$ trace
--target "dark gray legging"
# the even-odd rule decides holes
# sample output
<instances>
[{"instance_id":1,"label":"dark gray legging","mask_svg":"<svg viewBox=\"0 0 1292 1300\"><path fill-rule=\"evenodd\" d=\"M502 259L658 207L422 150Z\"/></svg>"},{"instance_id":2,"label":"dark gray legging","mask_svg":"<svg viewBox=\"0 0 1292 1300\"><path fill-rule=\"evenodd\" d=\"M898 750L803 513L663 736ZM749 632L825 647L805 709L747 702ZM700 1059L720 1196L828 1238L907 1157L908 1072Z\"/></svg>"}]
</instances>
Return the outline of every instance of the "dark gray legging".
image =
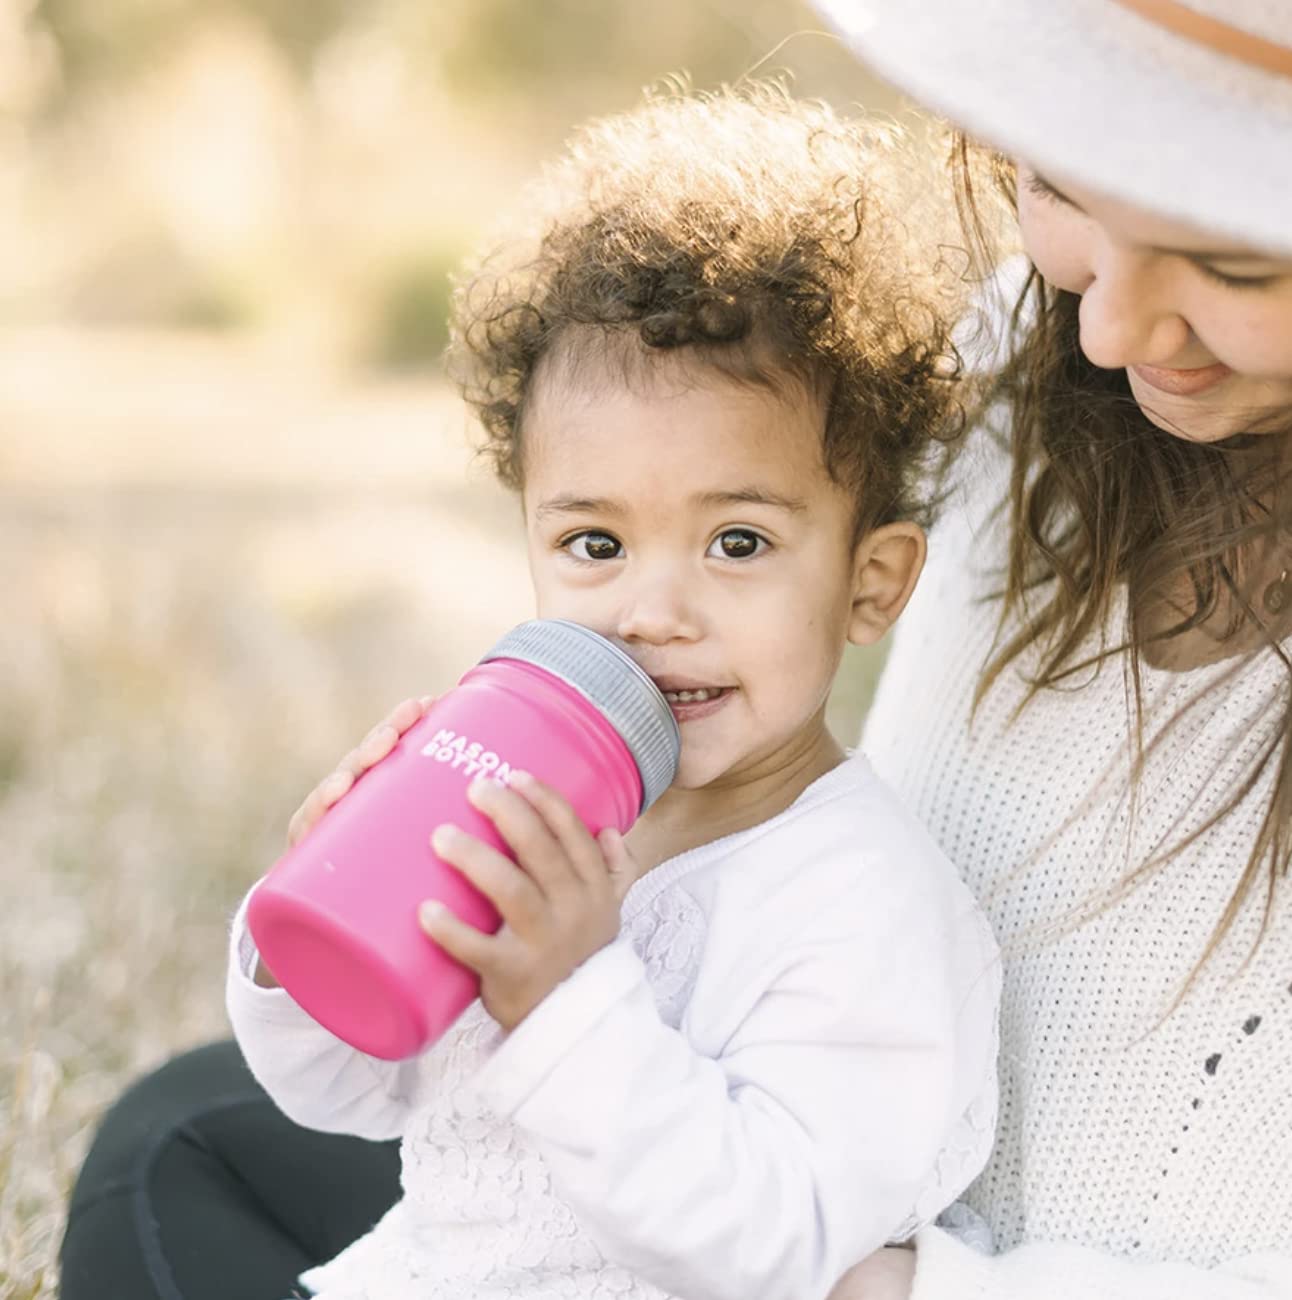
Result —
<instances>
[{"instance_id":1,"label":"dark gray legging","mask_svg":"<svg viewBox=\"0 0 1292 1300\"><path fill-rule=\"evenodd\" d=\"M371 1143L302 1129L283 1116L251 1077L234 1043L224 1042L199 1049L173 1060L132 1087L106 1115L75 1186L62 1251L62 1300L282 1300L292 1294L298 1273L329 1258L369 1229L399 1196L398 1143Z\"/></svg>"}]
</instances>

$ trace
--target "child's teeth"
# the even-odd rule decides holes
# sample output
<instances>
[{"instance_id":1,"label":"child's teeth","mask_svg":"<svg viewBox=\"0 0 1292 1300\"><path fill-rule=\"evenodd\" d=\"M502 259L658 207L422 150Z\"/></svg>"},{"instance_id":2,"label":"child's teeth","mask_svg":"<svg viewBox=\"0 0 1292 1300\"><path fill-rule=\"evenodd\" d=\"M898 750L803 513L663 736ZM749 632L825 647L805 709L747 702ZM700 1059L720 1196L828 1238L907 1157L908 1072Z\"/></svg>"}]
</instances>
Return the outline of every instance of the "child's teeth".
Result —
<instances>
[{"instance_id":1,"label":"child's teeth","mask_svg":"<svg viewBox=\"0 0 1292 1300\"><path fill-rule=\"evenodd\" d=\"M689 690L665 692L666 699L672 702L698 702L707 700L717 695L718 691L704 688L697 690Z\"/></svg>"}]
</instances>

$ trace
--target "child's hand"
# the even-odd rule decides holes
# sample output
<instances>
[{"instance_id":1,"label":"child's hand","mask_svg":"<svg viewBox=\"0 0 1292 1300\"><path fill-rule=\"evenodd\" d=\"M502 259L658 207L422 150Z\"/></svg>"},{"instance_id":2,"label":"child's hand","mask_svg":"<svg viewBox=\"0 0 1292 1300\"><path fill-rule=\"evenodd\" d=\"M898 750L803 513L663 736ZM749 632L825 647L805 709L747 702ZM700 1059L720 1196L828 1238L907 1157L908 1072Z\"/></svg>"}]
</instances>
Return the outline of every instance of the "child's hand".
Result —
<instances>
[{"instance_id":1,"label":"child's hand","mask_svg":"<svg viewBox=\"0 0 1292 1300\"><path fill-rule=\"evenodd\" d=\"M290 819L288 830L288 846L295 846L331 806L337 802L353 785L357 777L389 754L401 736L421 719L436 697L427 696L420 699L405 699L370 731L364 739L341 760L336 769L311 792Z\"/></svg>"},{"instance_id":2,"label":"child's hand","mask_svg":"<svg viewBox=\"0 0 1292 1300\"><path fill-rule=\"evenodd\" d=\"M516 854L520 865L461 829L448 825L438 827L431 838L436 854L457 869L494 904L504 922L496 934L488 935L456 918L443 904L429 900L420 911L421 926L445 951L481 976L481 998L490 1015L509 1032L582 962L610 942L618 934L620 903L639 872L619 834L608 828L595 840L564 797L526 773L512 772L509 787L489 778L478 778L469 789L469 801L492 820L502 838Z\"/></svg>"}]
</instances>

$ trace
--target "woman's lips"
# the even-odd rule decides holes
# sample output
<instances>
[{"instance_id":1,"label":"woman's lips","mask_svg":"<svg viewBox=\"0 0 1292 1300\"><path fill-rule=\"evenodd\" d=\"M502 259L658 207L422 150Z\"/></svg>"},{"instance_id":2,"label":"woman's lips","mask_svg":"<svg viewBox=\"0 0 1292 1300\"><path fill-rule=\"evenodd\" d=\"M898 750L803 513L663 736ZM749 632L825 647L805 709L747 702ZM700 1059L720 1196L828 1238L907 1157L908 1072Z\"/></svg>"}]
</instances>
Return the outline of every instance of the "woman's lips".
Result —
<instances>
[{"instance_id":1,"label":"woman's lips","mask_svg":"<svg viewBox=\"0 0 1292 1300\"><path fill-rule=\"evenodd\" d=\"M1154 389L1174 396L1192 396L1212 387L1233 373L1230 367L1221 362L1205 367L1190 369L1174 369L1162 367L1136 365L1128 367L1137 377Z\"/></svg>"}]
</instances>

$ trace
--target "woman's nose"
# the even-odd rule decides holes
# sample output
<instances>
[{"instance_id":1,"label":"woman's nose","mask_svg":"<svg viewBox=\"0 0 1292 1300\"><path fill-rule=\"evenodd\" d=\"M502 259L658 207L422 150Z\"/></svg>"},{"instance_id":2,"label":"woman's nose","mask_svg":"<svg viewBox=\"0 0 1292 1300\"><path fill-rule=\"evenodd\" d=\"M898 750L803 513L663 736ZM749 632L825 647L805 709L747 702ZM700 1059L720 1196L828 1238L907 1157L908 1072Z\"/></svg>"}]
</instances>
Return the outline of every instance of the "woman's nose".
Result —
<instances>
[{"instance_id":1,"label":"woman's nose","mask_svg":"<svg viewBox=\"0 0 1292 1300\"><path fill-rule=\"evenodd\" d=\"M1134 364L1169 365L1183 354L1192 336L1191 328L1174 304L1170 287L1141 254L1112 248L1101 255L1082 294L1080 308L1080 341L1083 352L1095 366L1117 370Z\"/></svg>"}]
</instances>

